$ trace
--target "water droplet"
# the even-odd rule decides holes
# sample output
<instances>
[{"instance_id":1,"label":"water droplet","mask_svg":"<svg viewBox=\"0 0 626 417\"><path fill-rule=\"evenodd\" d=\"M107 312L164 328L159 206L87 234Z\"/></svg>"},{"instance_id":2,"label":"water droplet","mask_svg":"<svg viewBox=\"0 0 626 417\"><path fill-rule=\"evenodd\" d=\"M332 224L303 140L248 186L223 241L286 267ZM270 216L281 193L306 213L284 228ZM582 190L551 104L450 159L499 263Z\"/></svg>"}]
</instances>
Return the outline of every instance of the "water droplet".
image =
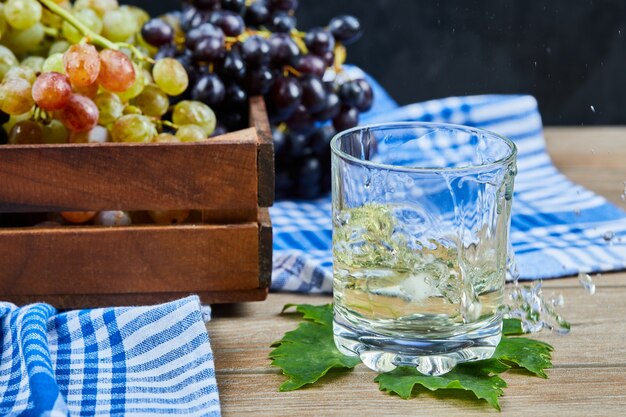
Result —
<instances>
[{"instance_id":1,"label":"water droplet","mask_svg":"<svg viewBox=\"0 0 626 417\"><path fill-rule=\"evenodd\" d=\"M595 149L592 148L591 150L591 154L594 155L596 154Z\"/></svg>"},{"instance_id":2,"label":"water droplet","mask_svg":"<svg viewBox=\"0 0 626 417\"><path fill-rule=\"evenodd\" d=\"M596 110L595 109L593 105L590 106L591 111L595 113Z\"/></svg>"},{"instance_id":3,"label":"water droplet","mask_svg":"<svg viewBox=\"0 0 626 417\"><path fill-rule=\"evenodd\" d=\"M571 329L571 325L559 315L557 309L564 304L564 300L561 294L554 298L547 300L542 293L542 281L538 280L529 285L520 286L516 281L511 290L509 297L509 302L505 307L505 312L508 317L521 319L522 323L522 327L525 332L530 333L538 332L543 329L547 329L554 333L561 334L565 334L569 333Z\"/></svg>"},{"instance_id":4,"label":"water droplet","mask_svg":"<svg viewBox=\"0 0 626 417\"><path fill-rule=\"evenodd\" d=\"M611 244L615 236L615 233L612 231L608 231L604 233L603 236L604 241Z\"/></svg>"},{"instance_id":5,"label":"water droplet","mask_svg":"<svg viewBox=\"0 0 626 417\"><path fill-rule=\"evenodd\" d=\"M564 304L564 298L562 294L559 294L555 297L550 299L550 305L554 308L558 308L563 306Z\"/></svg>"},{"instance_id":6,"label":"water droplet","mask_svg":"<svg viewBox=\"0 0 626 417\"><path fill-rule=\"evenodd\" d=\"M596 287L594 282L592 278L588 273L580 272L578 276L578 280L579 282L588 293L592 295L595 294Z\"/></svg>"}]
</instances>

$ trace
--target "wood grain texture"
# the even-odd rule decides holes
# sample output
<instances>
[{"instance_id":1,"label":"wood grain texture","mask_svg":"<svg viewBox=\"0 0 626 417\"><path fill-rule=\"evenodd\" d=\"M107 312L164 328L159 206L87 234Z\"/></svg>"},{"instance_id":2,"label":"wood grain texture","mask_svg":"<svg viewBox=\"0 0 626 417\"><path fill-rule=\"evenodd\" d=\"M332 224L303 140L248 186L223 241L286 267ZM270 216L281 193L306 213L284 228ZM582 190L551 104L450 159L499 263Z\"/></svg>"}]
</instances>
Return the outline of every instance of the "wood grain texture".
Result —
<instances>
[{"instance_id":1,"label":"wood grain texture","mask_svg":"<svg viewBox=\"0 0 626 417\"><path fill-rule=\"evenodd\" d=\"M262 96L250 97L250 126L256 127L259 139L258 158L258 202L260 207L268 207L272 205L274 200L274 183L275 179L274 160L274 152L272 135L264 100Z\"/></svg>"},{"instance_id":2,"label":"wood grain texture","mask_svg":"<svg viewBox=\"0 0 626 417\"><path fill-rule=\"evenodd\" d=\"M144 293L153 292L196 292L254 289L259 288L259 228L257 222L237 225L215 225L145 226L110 228L90 226L41 229L0 230L0 277L0 293L3 299L9 299L12 295Z\"/></svg>"},{"instance_id":3,"label":"wood grain texture","mask_svg":"<svg viewBox=\"0 0 626 417\"><path fill-rule=\"evenodd\" d=\"M257 208L257 145L256 129L250 128L227 135L220 140L197 143L164 143L136 144L116 143L94 144L28 145L4 146L0 148L0 212L17 212L107 210L229 209Z\"/></svg>"},{"instance_id":4,"label":"wood grain texture","mask_svg":"<svg viewBox=\"0 0 626 417\"><path fill-rule=\"evenodd\" d=\"M483 404L469 400L470 394L450 395L421 393L418 399L405 401L378 391L372 372L360 366L346 376L331 376L328 381L316 386L289 393L279 393L276 388L285 380L278 369L270 367L267 357L271 343L296 326L298 321L279 313L285 303L324 304L332 301L331 296L284 294L272 294L262 303L215 306L213 320L207 325L213 345L223 416L253 415L258 416L352 416L359 415L402 416L413 415L436 416L456 416L483 414L522 416L626 416L626 285L626 272L603 274L595 279L597 286L596 295L590 295L581 287L576 278L557 279L544 282L544 292L549 295L563 294L566 303L561 312L574 325L571 334L564 336L544 333L534 336L555 346L554 369L547 371L551 379L545 380L518 373L507 375L509 385L501 402L503 412L499 413ZM576 174L578 180L593 190L624 206L620 198L626 178L626 128L612 129L575 129L547 128L546 134L550 151L559 168L567 175ZM595 157L589 150L595 148Z\"/></svg>"},{"instance_id":5,"label":"wood grain texture","mask_svg":"<svg viewBox=\"0 0 626 417\"><path fill-rule=\"evenodd\" d=\"M172 301L192 295L198 295L203 304L236 303L255 301L260 301L266 299L268 291L265 287L256 289L201 292L197 291L189 292L138 293L118 294L83 294L61 295L28 295L10 296L10 301L18 305L23 305L40 302L46 302L58 308L73 309L78 309L99 307L152 305Z\"/></svg>"},{"instance_id":6,"label":"wood grain texture","mask_svg":"<svg viewBox=\"0 0 626 417\"><path fill-rule=\"evenodd\" d=\"M268 208L259 208L258 227L259 227L258 236L259 241L258 248L259 253L258 257L259 261L259 284L261 288L269 288L271 281L272 270L273 242L272 225Z\"/></svg>"}]
</instances>

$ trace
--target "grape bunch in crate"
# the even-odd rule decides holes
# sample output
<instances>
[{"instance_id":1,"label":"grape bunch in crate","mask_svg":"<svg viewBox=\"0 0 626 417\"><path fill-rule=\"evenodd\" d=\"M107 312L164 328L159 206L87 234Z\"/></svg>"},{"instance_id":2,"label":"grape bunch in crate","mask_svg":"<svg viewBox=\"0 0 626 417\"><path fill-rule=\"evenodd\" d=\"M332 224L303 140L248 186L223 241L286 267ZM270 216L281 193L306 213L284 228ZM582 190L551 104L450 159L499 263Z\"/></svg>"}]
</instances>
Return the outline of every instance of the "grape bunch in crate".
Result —
<instances>
[{"instance_id":1,"label":"grape bunch in crate","mask_svg":"<svg viewBox=\"0 0 626 417\"><path fill-rule=\"evenodd\" d=\"M0 3L0 109L0 142L6 144L94 143L115 142L198 142L245 127L248 119L248 101L251 96L264 95L272 127L276 156L276 189L278 197L315 198L330 189L329 141L335 132L356 126L360 112L370 109L373 98L372 89L364 79L354 79L342 68L346 55L346 46L360 38L361 28L357 19L347 15L334 18L324 26L303 33L296 26L297 0L195 0L181 3L181 8L154 18L138 7L121 5L115 0L10 0Z\"/></svg>"}]
</instances>

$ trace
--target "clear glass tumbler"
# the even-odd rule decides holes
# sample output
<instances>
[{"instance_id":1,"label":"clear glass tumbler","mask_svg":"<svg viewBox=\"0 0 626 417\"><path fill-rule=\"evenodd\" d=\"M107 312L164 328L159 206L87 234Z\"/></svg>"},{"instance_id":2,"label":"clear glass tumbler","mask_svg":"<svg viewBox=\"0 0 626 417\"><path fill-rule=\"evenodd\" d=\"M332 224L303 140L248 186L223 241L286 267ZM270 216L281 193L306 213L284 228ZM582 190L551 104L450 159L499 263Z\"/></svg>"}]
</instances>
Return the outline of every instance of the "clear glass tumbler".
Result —
<instances>
[{"instance_id":1,"label":"clear glass tumbler","mask_svg":"<svg viewBox=\"0 0 626 417\"><path fill-rule=\"evenodd\" d=\"M332 141L334 298L334 340L340 351L348 355L358 355L368 367L379 372L388 372L398 366L412 366L425 375L440 375L450 371L457 363L490 358L501 338L503 293L505 281L513 185L516 169L516 147L510 140L494 133L463 126L429 123L396 123L360 127L340 133Z\"/></svg>"}]
</instances>

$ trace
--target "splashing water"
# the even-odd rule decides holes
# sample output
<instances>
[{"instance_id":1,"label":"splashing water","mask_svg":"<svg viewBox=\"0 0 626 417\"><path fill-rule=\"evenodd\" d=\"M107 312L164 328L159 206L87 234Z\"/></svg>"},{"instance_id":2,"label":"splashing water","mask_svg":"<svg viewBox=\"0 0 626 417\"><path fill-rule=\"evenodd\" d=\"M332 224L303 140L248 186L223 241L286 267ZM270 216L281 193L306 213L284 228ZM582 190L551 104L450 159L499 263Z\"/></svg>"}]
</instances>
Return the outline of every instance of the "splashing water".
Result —
<instances>
[{"instance_id":1,"label":"splashing water","mask_svg":"<svg viewBox=\"0 0 626 417\"><path fill-rule=\"evenodd\" d=\"M568 334L571 330L571 325L558 314L557 309L564 304L563 296L559 294L556 298L547 299L542 292L543 281L539 280L529 285L524 285L514 282L512 287L510 288L509 301L505 308L505 313L508 317L522 320L522 328L525 333L535 333L540 331L546 329L558 334Z\"/></svg>"},{"instance_id":2,"label":"splashing water","mask_svg":"<svg viewBox=\"0 0 626 417\"><path fill-rule=\"evenodd\" d=\"M603 236L604 241L610 244L612 243L615 237L615 233L612 231L608 231L604 233Z\"/></svg>"},{"instance_id":3,"label":"splashing water","mask_svg":"<svg viewBox=\"0 0 626 417\"><path fill-rule=\"evenodd\" d=\"M590 107L591 111L595 113L596 111L594 106L592 104Z\"/></svg>"},{"instance_id":4,"label":"splashing water","mask_svg":"<svg viewBox=\"0 0 626 417\"><path fill-rule=\"evenodd\" d=\"M596 286L592 278L589 273L580 272L578 276L578 281L587 292L592 295L595 294Z\"/></svg>"}]
</instances>

